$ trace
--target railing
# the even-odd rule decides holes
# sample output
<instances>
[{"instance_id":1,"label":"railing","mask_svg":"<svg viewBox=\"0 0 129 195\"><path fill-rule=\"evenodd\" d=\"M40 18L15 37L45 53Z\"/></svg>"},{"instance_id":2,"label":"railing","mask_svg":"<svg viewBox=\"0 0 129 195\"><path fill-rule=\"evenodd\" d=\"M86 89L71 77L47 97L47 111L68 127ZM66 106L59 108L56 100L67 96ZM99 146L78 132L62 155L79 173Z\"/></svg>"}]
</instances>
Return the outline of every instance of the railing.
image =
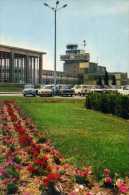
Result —
<instances>
[{"instance_id":1,"label":"railing","mask_svg":"<svg viewBox=\"0 0 129 195\"><path fill-rule=\"evenodd\" d=\"M69 54L71 55L63 55L61 56L61 60L64 61L71 60L69 61L73 60L71 61L77 61L75 60L80 61L89 61L90 59L90 58L89 54L84 54L86 55L82 54L73 54L75 55Z\"/></svg>"}]
</instances>

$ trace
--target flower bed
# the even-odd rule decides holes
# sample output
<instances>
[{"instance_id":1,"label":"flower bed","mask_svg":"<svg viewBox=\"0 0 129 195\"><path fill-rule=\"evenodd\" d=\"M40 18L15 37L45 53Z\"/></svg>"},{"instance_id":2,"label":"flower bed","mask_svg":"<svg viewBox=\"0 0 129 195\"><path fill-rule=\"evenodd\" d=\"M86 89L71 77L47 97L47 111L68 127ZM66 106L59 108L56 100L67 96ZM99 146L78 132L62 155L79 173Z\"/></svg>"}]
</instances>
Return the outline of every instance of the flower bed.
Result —
<instances>
[{"instance_id":1,"label":"flower bed","mask_svg":"<svg viewBox=\"0 0 129 195\"><path fill-rule=\"evenodd\" d=\"M6 101L0 103L0 168L0 194L3 195L10 194L33 195L67 195L65 194L74 195L116 195L129 194L129 178L122 179L117 176L111 177L110 169L105 169L102 176L101 180L97 181L94 175L90 166L87 166L81 169L75 167L70 164L66 163L64 158L57 149L54 148L50 140L47 140L43 132L38 131L36 127L30 119L22 114L20 109L16 106L15 102Z\"/></svg>"}]
</instances>

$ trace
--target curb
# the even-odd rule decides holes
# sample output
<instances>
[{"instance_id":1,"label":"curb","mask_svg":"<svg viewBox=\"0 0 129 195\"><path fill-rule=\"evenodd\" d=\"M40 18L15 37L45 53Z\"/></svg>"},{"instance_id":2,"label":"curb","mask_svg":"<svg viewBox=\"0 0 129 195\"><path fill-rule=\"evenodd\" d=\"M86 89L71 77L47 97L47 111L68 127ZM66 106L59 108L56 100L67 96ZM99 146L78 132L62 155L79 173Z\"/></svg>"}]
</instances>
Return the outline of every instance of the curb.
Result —
<instances>
[{"instance_id":1,"label":"curb","mask_svg":"<svg viewBox=\"0 0 129 195\"><path fill-rule=\"evenodd\" d=\"M22 94L22 92L0 92L0 94Z\"/></svg>"}]
</instances>

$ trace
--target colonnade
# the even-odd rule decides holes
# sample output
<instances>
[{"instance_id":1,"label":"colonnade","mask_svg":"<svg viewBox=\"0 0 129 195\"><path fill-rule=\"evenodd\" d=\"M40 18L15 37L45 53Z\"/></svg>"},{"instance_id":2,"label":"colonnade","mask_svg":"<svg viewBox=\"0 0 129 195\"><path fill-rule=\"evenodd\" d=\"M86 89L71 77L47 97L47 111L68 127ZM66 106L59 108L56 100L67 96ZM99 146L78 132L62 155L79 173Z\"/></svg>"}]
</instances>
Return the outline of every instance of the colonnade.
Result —
<instances>
[{"instance_id":1,"label":"colonnade","mask_svg":"<svg viewBox=\"0 0 129 195\"><path fill-rule=\"evenodd\" d=\"M1 51L0 49L0 82L18 83L22 84L29 83L37 84L42 82L42 53L37 53L31 52L31 55L29 55L29 52L23 52L25 53L10 51L11 52Z\"/></svg>"}]
</instances>

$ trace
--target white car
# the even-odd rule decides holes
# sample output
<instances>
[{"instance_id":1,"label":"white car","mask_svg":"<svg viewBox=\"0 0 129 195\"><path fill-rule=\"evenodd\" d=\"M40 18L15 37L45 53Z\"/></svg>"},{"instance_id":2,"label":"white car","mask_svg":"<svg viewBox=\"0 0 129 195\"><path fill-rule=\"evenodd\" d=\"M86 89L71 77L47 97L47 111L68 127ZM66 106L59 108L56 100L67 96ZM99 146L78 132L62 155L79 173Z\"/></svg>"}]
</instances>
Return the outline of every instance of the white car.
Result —
<instances>
[{"instance_id":1,"label":"white car","mask_svg":"<svg viewBox=\"0 0 129 195\"><path fill-rule=\"evenodd\" d=\"M129 89L118 89L118 93L122 94L123 95L129 95Z\"/></svg>"},{"instance_id":2,"label":"white car","mask_svg":"<svg viewBox=\"0 0 129 195\"><path fill-rule=\"evenodd\" d=\"M123 95L129 95L129 85L125 85L127 86L121 86L121 88L117 90L117 92Z\"/></svg>"},{"instance_id":3,"label":"white car","mask_svg":"<svg viewBox=\"0 0 129 195\"><path fill-rule=\"evenodd\" d=\"M73 87L75 95L79 95L82 96L80 95L84 96L88 93L89 93L91 88L93 88L93 86L87 85L76 85Z\"/></svg>"},{"instance_id":4,"label":"white car","mask_svg":"<svg viewBox=\"0 0 129 195\"><path fill-rule=\"evenodd\" d=\"M53 85L45 85L41 86L41 87L38 91L38 95L41 96L53 96L54 90L54 89Z\"/></svg>"},{"instance_id":5,"label":"white car","mask_svg":"<svg viewBox=\"0 0 129 195\"><path fill-rule=\"evenodd\" d=\"M36 88L35 90L34 85L30 84L26 84L24 87L23 91L23 95L26 96L36 96Z\"/></svg>"}]
</instances>

